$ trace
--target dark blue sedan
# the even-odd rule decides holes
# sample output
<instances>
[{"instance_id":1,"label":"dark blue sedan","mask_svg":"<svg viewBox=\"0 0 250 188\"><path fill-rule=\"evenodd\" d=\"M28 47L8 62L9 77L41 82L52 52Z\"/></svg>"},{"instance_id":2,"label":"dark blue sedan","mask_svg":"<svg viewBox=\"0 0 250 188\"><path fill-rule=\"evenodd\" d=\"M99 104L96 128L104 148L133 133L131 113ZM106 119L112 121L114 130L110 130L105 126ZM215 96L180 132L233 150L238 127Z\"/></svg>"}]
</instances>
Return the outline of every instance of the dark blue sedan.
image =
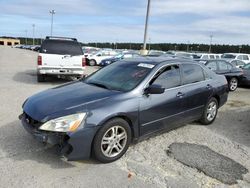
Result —
<instances>
[{"instance_id":1,"label":"dark blue sedan","mask_svg":"<svg viewBox=\"0 0 250 188\"><path fill-rule=\"evenodd\" d=\"M154 133L173 129L192 121L198 120L203 124L207 125L212 123L215 119L219 107L226 103L228 95L227 81L224 76L218 75L204 66L189 60L180 59L148 58L139 58L114 63L102 69L83 80L77 81L41 92L28 98L23 105L23 113L20 118L25 129L29 132L37 139L42 142L60 146L62 154L70 160L88 159L93 154L98 161L105 162L111 162L120 158L127 150L131 142L150 136Z\"/></svg>"}]
</instances>

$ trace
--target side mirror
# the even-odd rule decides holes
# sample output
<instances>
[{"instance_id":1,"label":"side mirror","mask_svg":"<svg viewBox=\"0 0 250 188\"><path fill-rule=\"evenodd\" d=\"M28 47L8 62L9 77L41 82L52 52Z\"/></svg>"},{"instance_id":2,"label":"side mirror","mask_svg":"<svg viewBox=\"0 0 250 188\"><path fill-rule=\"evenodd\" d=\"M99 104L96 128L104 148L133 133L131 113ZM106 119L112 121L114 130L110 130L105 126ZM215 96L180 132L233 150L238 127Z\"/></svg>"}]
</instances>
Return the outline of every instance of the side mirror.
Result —
<instances>
[{"instance_id":1,"label":"side mirror","mask_svg":"<svg viewBox=\"0 0 250 188\"><path fill-rule=\"evenodd\" d=\"M100 55L102 54L97 54L98 57L102 56Z\"/></svg>"},{"instance_id":2,"label":"side mirror","mask_svg":"<svg viewBox=\"0 0 250 188\"><path fill-rule=\"evenodd\" d=\"M160 94L164 93L165 90L166 89L159 85L151 85L144 90L144 94L147 94L145 95L150 94Z\"/></svg>"}]
</instances>

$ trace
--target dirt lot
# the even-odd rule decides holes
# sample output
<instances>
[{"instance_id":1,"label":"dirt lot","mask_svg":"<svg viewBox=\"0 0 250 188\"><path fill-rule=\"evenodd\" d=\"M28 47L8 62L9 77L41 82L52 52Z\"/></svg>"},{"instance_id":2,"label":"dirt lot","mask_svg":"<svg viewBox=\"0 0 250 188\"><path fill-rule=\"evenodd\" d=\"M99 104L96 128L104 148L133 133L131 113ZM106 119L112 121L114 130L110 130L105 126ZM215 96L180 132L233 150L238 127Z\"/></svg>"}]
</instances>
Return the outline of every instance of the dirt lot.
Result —
<instances>
[{"instance_id":1,"label":"dirt lot","mask_svg":"<svg viewBox=\"0 0 250 188\"><path fill-rule=\"evenodd\" d=\"M190 124L167 133L156 136L131 146L125 156L113 163L109 164L100 164L92 160L87 161L69 162L59 157L56 151L37 142L24 130L17 117L21 112L21 105L27 97L42 90L56 86L66 81L55 79L45 83L37 83L36 78L36 53L29 51L4 47L0 47L0 160L0 177L1 187L103 187L214 187L250 187L250 173L243 175L243 180L238 180L236 184L230 185L224 184L220 181L207 175L201 171L187 166L167 154L167 151L172 143L187 143L203 145L208 147L212 150L229 158L244 166L246 169L250 170L250 88L240 88L235 92L230 92L228 104L220 109L216 121L210 126L202 126L197 123ZM88 67L87 73L93 72L97 67ZM204 162L203 167L209 165Z\"/></svg>"}]
</instances>

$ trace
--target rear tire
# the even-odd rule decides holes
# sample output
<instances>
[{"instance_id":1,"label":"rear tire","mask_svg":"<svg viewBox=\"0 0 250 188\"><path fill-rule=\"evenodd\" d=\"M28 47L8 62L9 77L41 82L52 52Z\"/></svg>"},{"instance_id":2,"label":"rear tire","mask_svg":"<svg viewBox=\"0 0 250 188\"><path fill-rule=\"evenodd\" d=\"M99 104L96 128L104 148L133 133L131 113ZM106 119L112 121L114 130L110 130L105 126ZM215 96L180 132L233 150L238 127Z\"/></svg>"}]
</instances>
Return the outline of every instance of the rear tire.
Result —
<instances>
[{"instance_id":1,"label":"rear tire","mask_svg":"<svg viewBox=\"0 0 250 188\"><path fill-rule=\"evenodd\" d=\"M204 110L203 114L200 120L200 122L204 125L208 125L212 123L213 123L213 122L216 118L218 110L218 102L216 98L212 97L208 102L205 107Z\"/></svg>"},{"instance_id":2,"label":"rear tire","mask_svg":"<svg viewBox=\"0 0 250 188\"><path fill-rule=\"evenodd\" d=\"M97 160L103 163L107 163L112 162L122 157L127 150L130 144L131 140L131 129L128 123L123 119L119 118L115 118L105 123L100 129L97 133L95 137L93 142L93 146L92 150L94 155Z\"/></svg>"},{"instance_id":3,"label":"rear tire","mask_svg":"<svg viewBox=\"0 0 250 188\"><path fill-rule=\"evenodd\" d=\"M92 60L89 60L89 65L91 66L95 66L96 65L96 61L94 59L90 59Z\"/></svg>"},{"instance_id":4,"label":"rear tire","mask_svg":"<svg viewBox=\"0 0 250 188\"><path fill-rule=\"evenodd\" d=\"M230 92L231 91L235 91L237 89L238 85L238 79L234 77L230 79L228 83L229 87Z\"/></svg>"},{"instance_id":5,"label":"rear tire","mask_svg":"<svg viewBox=\"0 0 250 188\"><path fill-rule=\"evenodd\" d=\"M45 80L45 75L43 75L37 74L37 81L40 82L45 82L46 78Z\"/></svg>"}]
</instances>

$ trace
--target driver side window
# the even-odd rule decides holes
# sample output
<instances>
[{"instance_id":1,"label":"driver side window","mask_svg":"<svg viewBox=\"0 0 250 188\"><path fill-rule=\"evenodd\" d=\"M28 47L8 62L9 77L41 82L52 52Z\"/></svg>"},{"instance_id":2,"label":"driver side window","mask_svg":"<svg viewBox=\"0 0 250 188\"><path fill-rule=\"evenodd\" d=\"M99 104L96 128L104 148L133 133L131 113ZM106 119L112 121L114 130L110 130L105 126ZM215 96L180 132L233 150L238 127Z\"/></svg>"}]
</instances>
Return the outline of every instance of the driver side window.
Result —
<instances>
[{"instance_id":1,"label":"driver side window","mask_svg":"<svg viewBox=\"0 0 250 188\"><path fill-rule=\"evenodd\" d=\"M151 81L151 85L152 84L160 85L166 89L167 89L179 86L181 85L181 82L180 69L178 65L170 65L172 66L163 67L165 68L161 69Z\"/></svg>"}]
</instances>

